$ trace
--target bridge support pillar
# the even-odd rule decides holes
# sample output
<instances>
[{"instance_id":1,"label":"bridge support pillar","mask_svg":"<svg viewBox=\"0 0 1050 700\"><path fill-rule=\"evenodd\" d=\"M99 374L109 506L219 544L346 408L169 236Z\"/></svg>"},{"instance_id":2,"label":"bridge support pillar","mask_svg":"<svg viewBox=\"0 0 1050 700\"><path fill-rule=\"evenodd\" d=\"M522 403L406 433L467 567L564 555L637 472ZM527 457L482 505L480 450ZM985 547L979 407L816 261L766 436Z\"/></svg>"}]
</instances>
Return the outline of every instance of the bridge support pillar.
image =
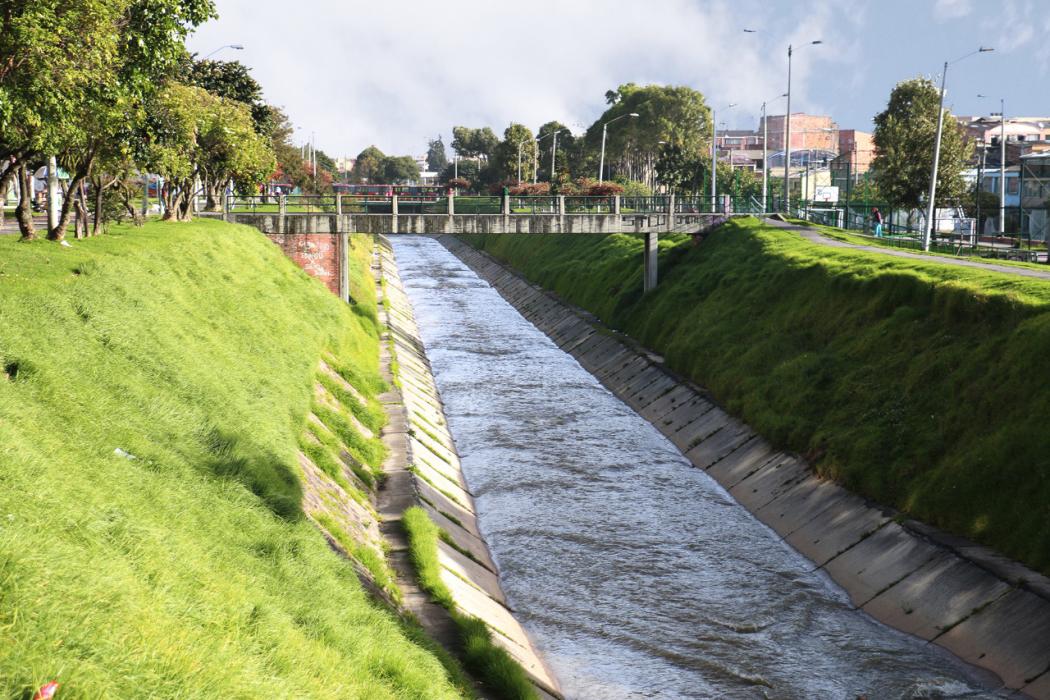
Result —
<instances>
[{"instance_id":1,"label":"bridge support pillar","mask_svg":"<svg viewBox=\"0 0 1050 700\"><path fill-rule=\"evenodd\" d=\"M349 263L348 259L349 251L349 247L348 232L344 230L339 235L338 267L339 279L339 296L345 302L351 302L349 280Z\"/></svg>"},{"instance_id":2,"label":"bridge support pillar","mask_svg":"<svg viewBox=\"0 0 1050 700\"><path fill-rule=\"evenodd\" d=\"M286 229L287 199L285 194L280 194L278 202L279 209L278 220L278 233L285 233Z\"/></svg>"},{"instance_id":3,"label":"bridge support pillar","mask_svg":"<svg viewBox=\"0 0 1050 700\"><path fill-rule=\"evenodd\" d=\"M565 202L565 195L557 195L558 233L565 233L565 215L566 211Z\"/></svg>"},{"instance_id":4,"label":"bridge support pillar","mask_svg":"<svg viewBox=\"0 0 1050 700\"><path fill-rule=\"evenodd\" d=\"M613 199L613 214L617 216L621 215L621 209L622 199L620 195L615 195Z\"/></svg>"},{"instance_id":5,"label":"bridge support pillar","mask_svg":"<svg viewBox=\"0 0 1050 700\"><path fill-rule=\"evenodd\" d=\"M658 233L654 231L647 231L644 235L643 278L643 292L646 293L653 291L657 285L658 261Z\"/></svg>"},{"instance_id":6,"label":"bridge support pillar","mask_svg":"<svg viewBox=\"0 0 1050 700\"><path fill-rule=\"evenodd\" d=\"M399 233L398 223L399 225L398 216L398 211L399 207L398 200L398 195L395 194L391 196L391 233Z\"/></svg>"},{"instance_id":7,"label":"bridge support pillar","mask_svg":"<svg viewBox=\"0 0 1050 700\"><path fill-rule=\"evenodd\" d=\"M342 217L342 196L340 192L335 195L335 209L337 217Z\"/></svg>"}]
</instances>

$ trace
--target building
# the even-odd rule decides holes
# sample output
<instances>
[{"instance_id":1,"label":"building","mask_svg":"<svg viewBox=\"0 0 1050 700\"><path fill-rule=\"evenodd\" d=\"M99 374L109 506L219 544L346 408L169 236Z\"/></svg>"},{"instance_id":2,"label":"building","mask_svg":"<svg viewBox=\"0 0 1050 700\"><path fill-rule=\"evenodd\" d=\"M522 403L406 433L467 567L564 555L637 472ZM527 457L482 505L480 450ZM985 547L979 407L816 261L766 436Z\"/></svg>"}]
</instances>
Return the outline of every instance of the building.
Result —
<instances>
[{"instance_id":1,"label":"building","mask_svg":"<svg viewBox=\"0 0 1050 700\"><path fill-rule=\"evenodd\" d=\"M1029 144L1050 143L1050 117L1025 117L1007 118L1005 126L998 115L980 117L960 116L955 118L962 128L965 139L998 146L1001 132L1005 131L1007 143L1024 143Z\"/></svg>"},{"instance_id":2,"label":"building","mask_svg":"<svg viewBox=\"0 0 1050 700\"><path fill-rule=\"evenodd\" d=\"M852 175L863 174L869 170L875 154L873 134L852 129L838 131L838 153Z\"/></svg>"},{"instance_id":3,"label":"building","mask_svg":"<svg viewBox=\"0 0 1050 700\"><path fill-rule=\"evenodd\" d=\"M792 113L790 126L791 150L818 150L827 151L837 155L839 151L838 126L830 116L814 115L803 113ZM768 147L770 151L780 151L784 149L785 115L770 115L764 118L768 136ZM763 131L763 124L761 119L756 133L761 135Z\"/></svg>"}]
</instances>

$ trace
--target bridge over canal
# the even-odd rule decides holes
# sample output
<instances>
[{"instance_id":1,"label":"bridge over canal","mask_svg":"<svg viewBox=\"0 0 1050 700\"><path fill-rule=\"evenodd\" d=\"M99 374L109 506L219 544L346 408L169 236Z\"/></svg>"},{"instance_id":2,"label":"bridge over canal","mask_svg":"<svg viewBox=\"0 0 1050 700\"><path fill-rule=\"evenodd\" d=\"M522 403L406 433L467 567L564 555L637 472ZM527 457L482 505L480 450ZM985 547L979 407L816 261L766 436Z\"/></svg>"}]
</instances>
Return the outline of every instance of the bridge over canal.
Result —
<instances>
[{"instance_id":1,"label":"bridge over canal","mask_svg":"<svg viewBox=\"0 0 1050 700\"><path fill-rule=\"evenodd\" d=\"M223 216L229 222L251 225L269 237L310 273L323 278L319 260L331 249L330 256L345 260L346 236L350 233L395 234L635 234L644 236L644 291L650 291L657 286L657 246L659 233L702 234L732 217L752 215L760 211L734 211L732 200L727 195L712 204L711 199L667 196L645 197L582 197L562 196L520 197L457 197L453 195L433 201L399 201L398 195L380 199L343 195L326 196L231 197L226 200ZM328 279L331 290L346 298L345 262L338 273L338 286Z\"/></svg>"}]
</instances>

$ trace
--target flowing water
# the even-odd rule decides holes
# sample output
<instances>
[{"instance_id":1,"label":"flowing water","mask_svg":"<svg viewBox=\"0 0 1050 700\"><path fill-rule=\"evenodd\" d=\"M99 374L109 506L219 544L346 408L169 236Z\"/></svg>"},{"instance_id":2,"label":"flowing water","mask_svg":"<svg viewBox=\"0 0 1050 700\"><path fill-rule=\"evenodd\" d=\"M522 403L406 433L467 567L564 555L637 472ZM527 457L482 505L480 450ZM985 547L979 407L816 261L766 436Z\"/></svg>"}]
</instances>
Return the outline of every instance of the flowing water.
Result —
<instances>
[{"instance_id":1,"label":"flowing water","mask_svg":"<svg viewBox=\"0 0 1050 700\"><path fill-rule=\"evenodd\" d=\"M692 467L659 432L610 393L433 238L395 236L395 251L404 286L411 300L490 548L499 566L509 600L543 652L569 698L941 698L995 697L987 690L989 679L939 648L893 630L850 608L845 594L738 504L708 475Z\"/></svg>"}]
</instances>

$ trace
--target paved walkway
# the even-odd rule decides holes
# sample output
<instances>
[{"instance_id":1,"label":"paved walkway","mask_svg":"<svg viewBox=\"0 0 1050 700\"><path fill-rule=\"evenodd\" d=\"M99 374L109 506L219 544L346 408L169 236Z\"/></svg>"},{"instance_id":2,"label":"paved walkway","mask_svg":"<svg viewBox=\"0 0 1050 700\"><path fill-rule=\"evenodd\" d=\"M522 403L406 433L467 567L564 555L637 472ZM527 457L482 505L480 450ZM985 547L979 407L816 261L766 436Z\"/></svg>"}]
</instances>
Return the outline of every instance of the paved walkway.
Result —
<instances>
[{"instance_id":1,"label":"paved walkway","mask_svg":"<svg viewBox=\"0 0 1050 700\"><path fill-rule=\"evenodd\" d=\"M819 230L770 218L766 218L765 222L775 227L798 232L802 237L811 242L829 247L861 250L891 256L920 260L926 262L998 272L1018 276L1050 280L1050 265L1047 271L1032 270L1026 268L992 263L978 262L966 259L924 254L875 245L862 245L849 243L829 238L821 234Z\"/></svg>"}]
</instances>

